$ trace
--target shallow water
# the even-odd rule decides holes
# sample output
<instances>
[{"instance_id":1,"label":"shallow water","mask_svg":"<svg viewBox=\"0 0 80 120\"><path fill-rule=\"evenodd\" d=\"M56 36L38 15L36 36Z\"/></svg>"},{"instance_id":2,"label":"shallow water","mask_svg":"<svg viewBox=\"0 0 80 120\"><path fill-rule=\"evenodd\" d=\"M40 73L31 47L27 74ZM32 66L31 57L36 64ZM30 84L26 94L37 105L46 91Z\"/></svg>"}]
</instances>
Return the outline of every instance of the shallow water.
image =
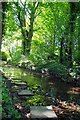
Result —
<instances>
[{"instance_id":1,"label":"shallow water","mask_svg":"<svg viewBox=\"0 0 80 120\"><path fill-rule=\"evenodd\" d=\"M74 87L74 89L76 88L75 85L73 86L69 84L62 82L59 80L52 77L44 77L44 75L36 74L33 73L23 69L13 67L9 67L7 66L2 68L5 73L5 75L13 78L15 78L17 79L14 81L20 82L18 81L26 82L27 82L27 83L30 89L30 87L33 87L37 92L36 99L38 94L39 96L39 92L41 97L42 94L40 93L43 92L46 94L47 92L47 96L54 99L60 99L64 101L68 101L78 103L80 106L80 90L77 90L79 91L75 93L73 90ZM38 86L42 89L40 91L40 89L38 90L36 86ZM16 78L20 78L22 80L19 80ZM43 96L44 98L44 93ZM51 101L46 101L49 102Z\"/></svg>"}]
</instances>

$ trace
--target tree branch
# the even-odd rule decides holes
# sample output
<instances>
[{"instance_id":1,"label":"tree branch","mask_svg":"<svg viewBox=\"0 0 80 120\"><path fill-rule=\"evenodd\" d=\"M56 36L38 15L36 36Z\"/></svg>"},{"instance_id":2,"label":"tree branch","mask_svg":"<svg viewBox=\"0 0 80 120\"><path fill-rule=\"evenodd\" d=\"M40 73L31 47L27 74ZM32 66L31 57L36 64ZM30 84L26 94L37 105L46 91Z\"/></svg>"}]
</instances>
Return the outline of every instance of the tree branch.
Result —
<instances>
[{"instance_id":1,"label":"tree branch","mask_svg":"<svg viewBox=\"0 0 80 120\"><path fill-rule=\"evenodd\" d=\"M36 2L37 4L38 5L34 4L36 5L35 8L35 12L37 8L38 8L39 4L39 2Z\"/></svg>"},{"instance_id":2,"label":"tree branch","mask_svg":"<svg viewBox=\"0 0 80 120\"><path fill-rule=\"evenodd\" d=\"M36 14L35 14L34 18L36 18L39 14L40 16L41 11L39 12Z\"/></svg>"}]
</instances>

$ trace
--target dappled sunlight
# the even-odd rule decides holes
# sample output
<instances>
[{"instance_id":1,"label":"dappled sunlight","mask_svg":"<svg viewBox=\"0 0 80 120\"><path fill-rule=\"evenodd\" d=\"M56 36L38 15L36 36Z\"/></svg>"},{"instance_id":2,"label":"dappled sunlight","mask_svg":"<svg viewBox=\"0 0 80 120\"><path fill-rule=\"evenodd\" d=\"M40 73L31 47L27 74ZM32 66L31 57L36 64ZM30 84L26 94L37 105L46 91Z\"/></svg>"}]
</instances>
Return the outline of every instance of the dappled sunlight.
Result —
<instances>
[{"instance_id":1,"label":"dappled sunlight","mask_svg":"<svg viewBox=\"0 0 80 120\"><path fill-rule=\"evenodd\" d=\"M53 104L52 108L56 113L62 116L70 115L74 115L75 113L77 113L75 114L80 113L80 106L77 104L73 103L69 103L65 101L57 100L58 104L59 105L55 106Z\"/></svg>"},{"instance_id":2,"label":"dappled sunlight","mask_svg":"<svg viewBox=\"0 0 80 120\"><path fill-rule=\"evenodd\" d=\"M66 93L71 94L80 95L80 87L74 87L70 88L70 90Z\"/></svg>"},{"instance_id":3,"label":"dappled sunlight","mask_svg":"<svg viewBox=\"0 0 80 120\"><path fill-rule=\"evenodd\" d=\"M16 108L21 110L23 108L20 103L16 103L15 106Z\"/></svg>"},{"instance_id":4,"label":"dappled sunlight","mask_svg":"<svg viewBox=\"0 0 80 120\"><path fill-rule=\"evenodd\" d=\"M52 110L52 106L47 106L46 108L50 110Z\"/></svg>"}]
</instances>

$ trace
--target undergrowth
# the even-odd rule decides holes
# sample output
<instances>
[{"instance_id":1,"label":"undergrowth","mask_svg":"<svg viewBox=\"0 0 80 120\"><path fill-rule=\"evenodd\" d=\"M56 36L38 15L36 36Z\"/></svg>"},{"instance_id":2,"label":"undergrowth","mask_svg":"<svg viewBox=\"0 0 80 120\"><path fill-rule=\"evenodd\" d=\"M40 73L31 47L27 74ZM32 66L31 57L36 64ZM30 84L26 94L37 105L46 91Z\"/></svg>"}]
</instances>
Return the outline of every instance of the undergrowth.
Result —
<instances>
[{"instance_id":1,"label":"undergrowth","mask_svg":"<svg viewBox=\"0 0 80 120\"><path fill-rule=\"evenodd\" d=\"M3 78L2 85L2 118L8 118L13 119L17 119L21 118L21 116L18 112L13 105L12 100L11 96L10 98L9 90L4 81L4 80Z\"/></svg>"}]
</instances>

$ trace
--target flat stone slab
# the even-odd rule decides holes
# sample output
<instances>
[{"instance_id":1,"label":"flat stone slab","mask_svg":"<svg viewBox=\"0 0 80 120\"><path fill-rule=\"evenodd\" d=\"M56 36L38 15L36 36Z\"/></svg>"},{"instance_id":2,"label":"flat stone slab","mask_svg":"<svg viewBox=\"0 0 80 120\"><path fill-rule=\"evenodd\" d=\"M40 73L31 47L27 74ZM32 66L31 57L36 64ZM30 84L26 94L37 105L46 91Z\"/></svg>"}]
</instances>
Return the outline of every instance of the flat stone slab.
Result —
<instances>
[{"instance_id":1,"label":"flat stone slab","mask_svg":"<svg viewBox=\"0 0 80 120\"><path fill-rule=\"evenodd\" d=\"M24 82L18 82L14 83L16 82L11 82L11 84L19 86L26 86L26 83Z\"/></svg>"},{"instance_id":2,"label":"flat stone slab","mask_svg":"<svg viewBox=\"0 0 80 120\"><path fill-rule=\"evenodd\" d=\"M21 96L33 96L33 93L31 91L27 90L20 90L22 91L18 92L18 95Z\"/></svg>"},{"instance_id":3,"label":"flat stone slab","mask_svg":"<svg viewBox=\"0 0 80 120\"><path fill-rule=\"evenodd\" d=\"M10 79L17 80L23 80L20 78L10 77Z\"/></svg>"},{"instance_id":4,"label":"flat stone slab","mask_svg":"<svg viewBox=\"0 0 80 120\"><path fill-rule=\"evenodd\" d=\"M12 85L12 89L13 91L17 91L17 92L21 90L22 88L22 90L27 89L27 86L18 86L14 85L13 87Z\"/></svg>"},{"instance_id":5,"label":"flat stone slab","mask_svg":"<svg viewBox=\"0 0 80 120\"><path fill-rule=\"evenodd\" d=\"M58 119L58 118L54 111L53 111L51 106L31 106L30 109L31 118L51 118Z\"/></svg>"}]
</instances>

